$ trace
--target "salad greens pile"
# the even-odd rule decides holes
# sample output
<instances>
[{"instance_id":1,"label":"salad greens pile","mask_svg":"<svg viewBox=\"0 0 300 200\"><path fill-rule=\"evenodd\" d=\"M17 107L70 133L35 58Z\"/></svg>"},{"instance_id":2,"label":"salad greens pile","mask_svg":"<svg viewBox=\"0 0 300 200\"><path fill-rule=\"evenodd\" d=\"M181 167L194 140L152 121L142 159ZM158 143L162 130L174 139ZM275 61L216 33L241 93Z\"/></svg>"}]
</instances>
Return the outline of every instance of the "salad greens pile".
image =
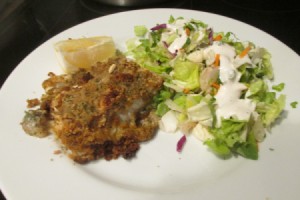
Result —
<instances>
[{"instance_id":1,"label":"salad greens pile","mask_svg":"<svg viewBox=\"0 0 300 200\"><path fill-rule=\"evenodd\" d=\"M156 112L161 118L159 127L166 132L175 132L179 131L186 135L193 134L219 156L228 157L238 154L250 159L258 159L258 143L263 141L266 136L266 132L280 115L285 107L285 95L279 94L284 88L284 83L271 86L273 75L270 53L264 48L258 47L251 42L241 42L233 33L216 32L206 24L199 20L170 17L167 23L158 24L149 29L143 25L134 26L135 37L127 41L127 56L132 58L143 67L161 75L164 79L164 87L155 98Z\"/></svg>"}]
</instances>

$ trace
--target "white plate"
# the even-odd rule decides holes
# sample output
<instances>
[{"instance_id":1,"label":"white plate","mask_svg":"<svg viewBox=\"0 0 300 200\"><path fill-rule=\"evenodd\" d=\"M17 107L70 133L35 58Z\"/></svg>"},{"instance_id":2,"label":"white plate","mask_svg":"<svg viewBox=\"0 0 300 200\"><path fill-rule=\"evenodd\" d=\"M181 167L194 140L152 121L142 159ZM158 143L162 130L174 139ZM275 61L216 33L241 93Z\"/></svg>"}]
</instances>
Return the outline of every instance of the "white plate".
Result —
<instances>
[{"instance_id":1,"label":"white plate","mask_svg":"<svg viewBox=\"0 0 300 200\"><path fill-rule=\"evenodd\" d=\"M34 200L43 200L70 199L75 200L90 199L121 199L125 200L140 199L173 199L228 199L232 200L237 199L300 199L300 153L299 149L300 133L300 108L292 109L289 103L293 101L300 101L299 81L300 61L299 56L284 44L273 37L255 28L235 20L213 14L198 11L171 9L148 9L119 13L92 20L69 29L48 40L25 58L13 72L2 87L0 95L0 188L9 200L29 199ZM287 96L287 106L283 115L284 119L277 123L260 147L260 157L258 161L247 160L241 157L223 161L210 152L196 139L189 137L182 154L176 153L176 143L181 136L180 134L175 135L159 132L155 139L147 143L143 144L135 159L129 161L122 159L111 161L102 160L86 165L75 164L68 158L62 155L54 155L53 152L58 148L52 139L40 139L28 136L22 130L20 125L26 106L26 99L40 96L42 92L41 83L46 78L48 71L61 72L54 54L53 44L59 40L84 36L111 35L120 49L124 51L124 43L126 39L133 37L133 29L134 25L146 24L149 28L157 23L166 22L170 15L202 20L210 25L217 31L232 31L242 40L252 41L259 46L266 47L271 53L277 83L285 82L286 86L284 92Z\"/></svg>"}]
</instances>

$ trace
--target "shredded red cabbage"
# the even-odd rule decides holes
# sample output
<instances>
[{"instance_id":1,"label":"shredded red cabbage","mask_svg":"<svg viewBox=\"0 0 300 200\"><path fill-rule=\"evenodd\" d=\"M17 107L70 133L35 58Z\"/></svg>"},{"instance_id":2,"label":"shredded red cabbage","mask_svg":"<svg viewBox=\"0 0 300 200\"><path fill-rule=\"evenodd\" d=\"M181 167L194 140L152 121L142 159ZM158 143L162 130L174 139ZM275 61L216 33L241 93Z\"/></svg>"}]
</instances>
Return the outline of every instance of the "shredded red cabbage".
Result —
<instances>
[{"instance_id":1,"label":"shredded red cabbage","mask_svg":"<svg viewBox=\"0 0 300 200\"><path fill-rule=\"evenodd\" d=\"M180 139L177 144L177 152L181 152L186 141L186 137L184 134Z\"/></svg>"},{"instance_id":2,"label":"shredded red cabbage","mask_svg":"<svg viewBox=\"0 0 300 200\"><path fill-rule=\"evenodd\" d=\"M165 48L168 48L169 46L166 41L163 41L163 44Z\"/></svg>"},{"instance_id":3,"label":"shredded red cabbage","mask_svg":"<svg viewBox=\"0 0 300 200\"><path fill-rule=\"evenodd\" d=\"M213 31L210 27L208 30L207 28L208 34L208 38L211 44L212 42L213 44Z\"/></svg>"},{"instance_id":4,"label":"shredded red cabbage","mask_svg":"<svg viewBox=\"0 0 300 200\"><path fill-rule=\"evenodd\" d=\"M167 28L167 24L160 24L150 29L151 30L153 31L158 30L165 28Z\"/></svg>"}]
</instances>

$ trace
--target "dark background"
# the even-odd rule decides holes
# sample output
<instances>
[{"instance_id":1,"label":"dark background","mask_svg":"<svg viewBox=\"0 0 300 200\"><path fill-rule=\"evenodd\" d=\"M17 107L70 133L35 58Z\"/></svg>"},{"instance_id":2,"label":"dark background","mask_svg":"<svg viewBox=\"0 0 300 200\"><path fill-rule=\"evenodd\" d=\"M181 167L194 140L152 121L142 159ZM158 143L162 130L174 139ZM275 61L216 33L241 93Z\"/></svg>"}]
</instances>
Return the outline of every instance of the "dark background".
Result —
<instances>
[{"instance_id":1,"label":"dark background","mask_svg":"<svg viewBox=\"0 0 300 200\"><path fill-rule=\"evenodd\" d=\"M54 35L62 31L79 23L98 17L122 11L144 8L179 8L190 9L209 12L233 18L254 26L272 35L283 42L300 55L300 7L296 0L230 0L167 0L163 3L144 4L138 7L129 7L105 5L92 0L0 0L0 88L8 76L21 60L25 58L28 54L42 43ZM4 198L0 192L0 200Z\"/></svg>"}]
</instances>

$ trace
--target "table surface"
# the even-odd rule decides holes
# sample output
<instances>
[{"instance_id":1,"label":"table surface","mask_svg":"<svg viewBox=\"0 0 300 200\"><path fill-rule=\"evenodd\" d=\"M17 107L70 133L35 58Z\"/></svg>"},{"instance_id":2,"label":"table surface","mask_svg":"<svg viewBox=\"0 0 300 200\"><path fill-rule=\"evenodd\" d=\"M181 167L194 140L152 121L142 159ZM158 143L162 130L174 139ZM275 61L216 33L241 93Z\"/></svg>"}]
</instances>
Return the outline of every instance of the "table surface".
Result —
<instances>
[{"instance_id":1,"label":"table surface","mask_svg":"<svg viewBox=\"0 0 300 200\"><path fill-rule=\"evenodd\" d=\"M68 28L85 21L106 15L123 11L146 8L182 8L209 12L233 18L256 27L268 33L283 42L300 55L300 42L299 38L300 34L300 6L295 4L294 0L277 1L271 0L246 0L242 1L234 0L176 0L135 7L114 6L102 4L92 0L53 0L49 1L29 0L1 0L0 7L0 57L1 63L0 88L6 79L22 59L23 59L32 51L41 44L56 34ZM0 199L5 199L3 195L0 192Z\"/></svg>"}]
</instances>

